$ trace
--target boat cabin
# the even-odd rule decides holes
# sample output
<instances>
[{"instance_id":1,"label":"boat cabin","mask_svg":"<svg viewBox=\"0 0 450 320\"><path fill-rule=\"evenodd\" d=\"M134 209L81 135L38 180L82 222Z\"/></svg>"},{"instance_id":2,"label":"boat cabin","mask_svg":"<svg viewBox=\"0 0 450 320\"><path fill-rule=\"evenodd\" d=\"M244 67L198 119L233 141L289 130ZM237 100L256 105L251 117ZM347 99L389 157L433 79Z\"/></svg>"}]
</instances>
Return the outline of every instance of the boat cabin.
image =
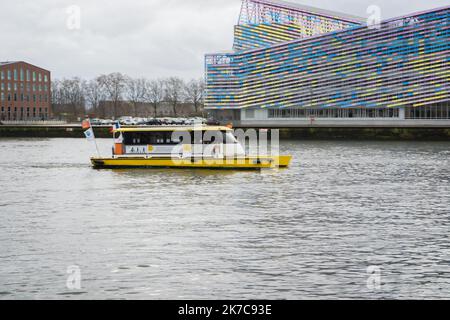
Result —
<instances>
[{"instance_id":1,"label":"boat cabin","mask_svg":"<svg viewBox=\"0 0 450 320\"><path fill-rule=\"evenodd\" d=\"M233 156L241 156L245 155L245 151L233 134L232 128L224 127L215 127L202 126L198 127L162 127L140 128L121 128L114 131L114 138L115 142L113 150L113 157L134 157L138 156L149 157L178 157L182 158L196 156L219 158Z\"/></svg>"}]
</instances>

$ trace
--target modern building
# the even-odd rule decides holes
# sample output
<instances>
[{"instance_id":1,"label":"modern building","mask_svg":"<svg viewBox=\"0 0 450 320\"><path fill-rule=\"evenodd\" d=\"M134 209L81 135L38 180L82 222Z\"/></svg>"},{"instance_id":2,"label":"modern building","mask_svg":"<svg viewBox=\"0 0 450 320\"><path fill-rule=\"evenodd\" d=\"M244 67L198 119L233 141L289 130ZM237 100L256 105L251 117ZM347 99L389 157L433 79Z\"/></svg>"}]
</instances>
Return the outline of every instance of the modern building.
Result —
<instances>
[{"instance_id":1,"label":"modern building","mask_svg":"<svg viewBox=\"0 0 450 320\"><path fill-rule=\"evenodd\" d=\"M376 25L369 25L366 19L349 15L276 0L243 0L239 21L235 29L233 51L206 55L206 79L205 108L219 120L232 121L242 126L297 127L314 125L321 126L450 126L450 6L413 14L383 21Z\"/></svg>"},{"instance_id":2,"label":"modern building","mask_svg":"<svg viewBox=\"0 0 450 320\"><path fill-rule=\"evenodd\" d=\"M51 112L51 76L50 71L46 70L22 61L17 61L13 62L0 62L0 108L1 106L0 120L40 120L49 119Z\"/></svg>"}]
</instances>

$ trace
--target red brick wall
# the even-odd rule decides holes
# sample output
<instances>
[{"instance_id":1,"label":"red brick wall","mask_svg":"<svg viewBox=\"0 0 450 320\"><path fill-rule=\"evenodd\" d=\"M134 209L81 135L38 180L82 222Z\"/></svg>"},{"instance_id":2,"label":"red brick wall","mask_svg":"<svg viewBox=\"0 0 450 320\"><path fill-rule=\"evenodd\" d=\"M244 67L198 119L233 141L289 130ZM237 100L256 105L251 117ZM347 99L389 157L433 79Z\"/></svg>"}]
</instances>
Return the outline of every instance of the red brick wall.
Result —
<instances>
[{"instance_id":1,"label":"red brick wall","mask_svg":"<svg viewBox=\"0 0 450 320\"><path fill-rule=\"evenodd\" d=\"M17 62L12 64L0 65L0 120L33 120L48 119L51 115L51 72L24 62Z\"/></svg>"}]
</instances>

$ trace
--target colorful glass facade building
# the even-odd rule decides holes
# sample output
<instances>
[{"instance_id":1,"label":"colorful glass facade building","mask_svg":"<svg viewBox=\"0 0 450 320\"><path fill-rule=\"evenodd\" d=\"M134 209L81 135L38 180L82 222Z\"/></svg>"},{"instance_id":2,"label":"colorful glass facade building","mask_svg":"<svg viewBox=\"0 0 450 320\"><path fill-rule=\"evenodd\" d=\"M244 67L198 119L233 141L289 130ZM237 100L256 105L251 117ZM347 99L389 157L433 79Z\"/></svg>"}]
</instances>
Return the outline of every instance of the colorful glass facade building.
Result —
<instances>
[{"instance_id":1,"label":"colorful glass facade building","mask_svg":"<svg viewBox=\"0 0 450 320\"><path fill-rule=\"evenodd\" d=\"M371 120L450 120L450 6L383 21L379 24L368 26L366 19L315 8L273 0L243 0L239 23L235 28L234 51L206 55L206 85L205 106L217 119L240 121L245 124L259 123L272 124L287 121L292 124L311 119L348 120L362 119Z\"/></svg>"}]
</instances>

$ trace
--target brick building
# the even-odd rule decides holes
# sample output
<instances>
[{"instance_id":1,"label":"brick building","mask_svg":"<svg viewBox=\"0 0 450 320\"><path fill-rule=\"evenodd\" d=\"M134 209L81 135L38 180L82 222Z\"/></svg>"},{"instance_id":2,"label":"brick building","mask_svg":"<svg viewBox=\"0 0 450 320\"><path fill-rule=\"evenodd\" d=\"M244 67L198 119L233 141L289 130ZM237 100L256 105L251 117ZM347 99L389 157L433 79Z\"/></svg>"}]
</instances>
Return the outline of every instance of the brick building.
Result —
<instances>
[{"instance_id":1,"label":"brick building","mask_svg":"<svg viewBox=\"0 0 450 320\"><path fill-rule=\"evenodd\" d=\"M41 120L48 119L51 114L51 72L46 70L22 61L16 61L14 62L0 62L0 120Z\"/></svg>"}]
</instances>

